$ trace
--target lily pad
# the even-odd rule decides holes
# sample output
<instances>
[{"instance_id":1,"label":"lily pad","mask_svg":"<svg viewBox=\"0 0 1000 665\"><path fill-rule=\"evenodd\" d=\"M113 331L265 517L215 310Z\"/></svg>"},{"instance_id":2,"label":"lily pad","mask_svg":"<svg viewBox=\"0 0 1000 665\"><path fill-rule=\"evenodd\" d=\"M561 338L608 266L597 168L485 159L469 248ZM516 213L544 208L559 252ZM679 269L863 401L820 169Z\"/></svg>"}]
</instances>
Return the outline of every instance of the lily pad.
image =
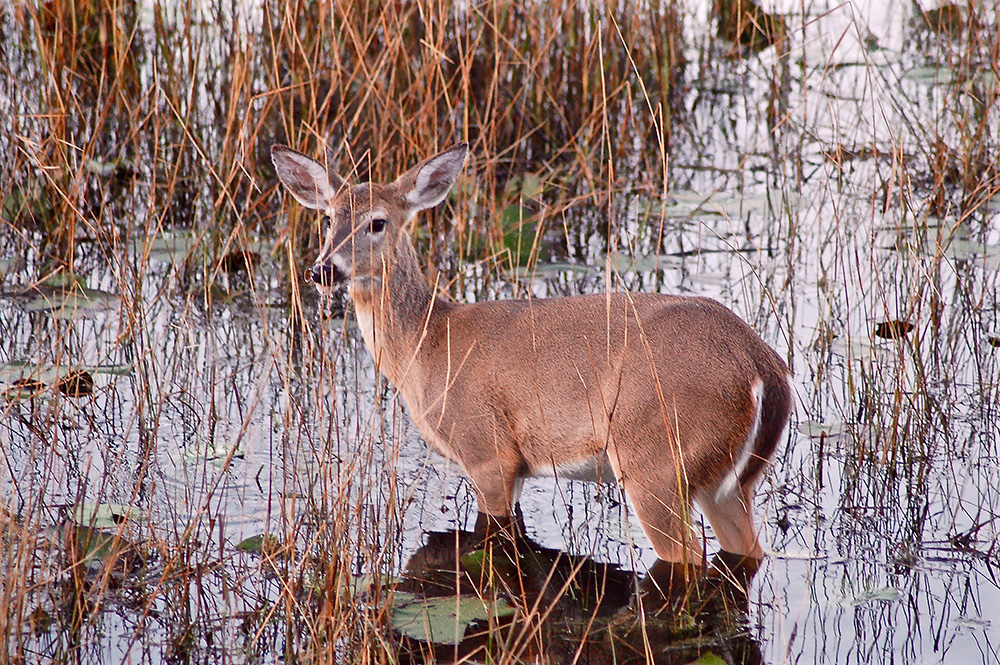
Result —
<instances>
[{"instance_id":1,"label":"lily pad","mask_svg":"<svg viewBox=\"0 0 1000 665\"><path fill-rule=\"evenodd\" d=\"M5 278L5 276L19 271L23 269L25 264L23 256L15 256L14 257L0 258L0 282Z\"/></svg>"},{"instance_id":2,"label":"lily pad","mask_svg":"<svg viewBox=\"0 0 1000 665\"><path fill-rule=\"evenodd\" d=\"M45 287L37 287L33 290L35 296L22 306L25 310L31 312L41 312L56 318L70 320L100 313L117 313L120 307L121 299L118 295L99 290L80 287L74 287L64 290Z\"/></svg>"},{"instance_id":3,"label":"lily pad","mask_svg":"<svg viewBox=\"0 0 1000 665\"><path fill-rule=\"evenodd\" d=\"M71 524L66 524L63 533L65 547L72 552L76 562L97 561L103 564L108 561L114 561L130 554L135 547L116 532L109 532L96 528Z\"/></svg>"},{"instance_id":4,"label":"lily pad","mask_svg":"<svg viewBox=\"0 0 1000 665\"><path fill-rule=\"evenodd\" d=\"M281 541L278 537L270 534L259 534L245 539L237 545L238 549L243 551L261 555L273 555L280 551L282 546Z\"/></svg>"},{"instance_id":5,"label":"lily pad","mask_svg":"<svg viewBox=\"0 0 1000 665\"><path fill-rule=\"evenodd\" d=\"M612 270L620 274L637 272L638 273L655 272L677 263L677 258L664 254L652 254L635 256L622 253L617 253L606 256L605 261L609 261Z\"/></svg>"},{"instance_id":6,"label":"lily pad","mask_svg":"<svg viewBox=\"0 0 1000 665\"><path fill-rule=\"evenodd\" d=\"M516 609L500 598L494 601L472 596L464 596L425 598L411 594L397 592L394 596L394 605L391 615L392 627L400 634L424 642L445 645L459 644L464 638L466 629L473 623L490 619L508 617L516 614Z\"/></svg>"},{"instance_id":7,"label":"lily pad","mask_svg":"<svg viewBox=\"0 0 1000 665\"><path fill-rule=\"evenodd\" d=\"M147 253L150 260L176 265L181 264L202 245L203 236L194 232L179 232L163 234L151 239L138 237L134 242L135 250L138 253Z\"/></svg>"},{"instance_id":8,"label":"lily pad","mask_svg":"<svg viewBox=\"0 0 1000 665\"><path fill-rule=\"evenodd\" d=\"M261 261L261 257L259 253L248 250L236 250L226 255L219 260L218 266L222 271L227 273L246 272L252 272Z\"/></svg>"},{"instance_id":9,"label":"lily pad","mask_svg":"<svg viewBox=\"0 0 1000 665\"><path fill-rule=\"evenodd\" d=\"M888 586L861 592L850 598L844 598L841 604L853 607L878 602L893 602L901 598L903 594L900 590L893 587Z\"/></svg>"},{"instance_id":10,"label":"lily pad","mask_svg":"<svg viewBox=\"0 0 1000 665\"><path fill-rule=\"evenodd\" d=\"M99 374L114 376L126 376L132 373L133 366L128 363L117 365L45 365L37 363L17 362L0 364L0 382L11 384L36 380L39 384L56 386L59 381L63 381L73 374L84 372L92 375Z\"/></svg>"},{"instance_id":11,"label":"lily pad","mask_svg":"<svg viewBox=\"0 0 1000 665\"><path fill-rule=\"evenodd\" d=\"M776 559L796 561L801 561L822 560L827 558L827 554L817 553L816 551L808 549L797 549L787 548L780 550L773 550L767 553Z\"/></svg>"},{"instance_id":12,"label":"lily pad","mask_svg":"<svg viewBox=\"0 0 1000 665\"><path fill-rule=\"evenodd\" d=\"M57 390L68 396L77 397L92 394L95 384L94 375L110 375L123 376L129 374L133 368L132 364L79 366L47 365L19 362L0 364L0 382L7 385L3 395L8 399L25 399L31 397L48 388Z\"/></svg>"},{"instance_id":13,"label":"lily pad","mask_svg":"<svg viewBox=\"0 0 1000 665\"><path fill-rule=\"evenodd\" d=\"M518 266L513 269L510 274L518 279L543 279L554 278L560 275L567 275L569 279L582 279L599 273L597 269L583 264L557 263L539 263L530 267Z\"/></svg>"},{"instance_id":14,"label":"lily pad","mask_svg":"<svg viewBox=\"0 0 1000 665\"><path fill-rule=\"evenodd\" d=\"M875 326L874 335L884 339L902 339L915 328L914 324L904 320L887 320L889 321L880 322Z\"/></svg>"},{"instance_id":15,"label":"lily pad","mask_svg":"<svg viewBox=\"0 0 1000 665\"><path fill-rule=\"evenodd\" d=\"M823 423L811 420L807 420L800 423L798 427L799 432L810 438L821 438L838 437L848 433L847 424L843 422Z\"/></svg>"},{"instance_id":16,"label":"lily pad","mask_svg":"<svg viewBox=\"0 0 1000 665\"><path fill-rule=\"evenodd\" d=\"M36 380L28 378L22 378L11 382L9 386L4 392L4 397L9 400L17 400L28 399L36 395L46 389L46 385Z\"/></svg>"},{"instance_id":17,"label":"lily pad","mask_svg":"<svg viewBox=\"0 0 1000 665\"><path fill-rule=\"evenodd\" d=\"M698 215L709 215L729 218L740 217L749 213L757 214L788 209L798 209L801 197L797 194L776 189L769 190L753 196L733 195L715 192L674 191L663 204L651 203L648 211L652 214L661 214L667 218L686 218Z\"/></svg>"},{"instance_id":18,"label":"lily pad","mask_svg":"<svg viewBox=\"0 0 1000 665\"><path fill-rule=\"evenodd\" d=\"M79 526L95 529L117 529L122 522L130 521L134 522L142 518L144 511L137 507L111 503L100 503L84 502L73 507L69 515L70 519Z\"/></svg>"},{"instance_id":19,"label":"lily pad","mask_svg":"<svg viewBox=\"0 0 1000 665\"><path fill-rule=\"evenodd\" d=\"M959 627L968 629L983 630L990 628L992 624L991 620L980 617L963 616L958 618L954 622L954 624Z\"/></svg>"},{"instance_id":20,"label":"lily pad","mask_svg":"<svg viewBox=\"0 0 1000 665\"><path fill-rule=\"evenodd\" d=\"M532 251L536 246L539 229L537 217L528 212L524 207L518 204L514 204L505 208L501 215L500 223L503 234L502 241L496 249L497 254L509 256L510 265L517 267L526 265L531 261Z\"/></svg>"},{"instance_id":21,"label":"lily pad","mask_svg":"<svg viewBox=\"0 0 1000 665\"><path fill-rule=\"evenodd\" d=\"M74 370L58 380L55 387L62 393L71 397L78 397L92 394L94 389L94 379L92 374L85 370Z\"/></svg>"},{"instance_id":22,"label":"lily pad","mask_svg":"<svg viewBox=\"0 0 1000 665\"><path fill-rule=\"evenodd\" d=\"M695 660L688 663L687 665L727 665L726 661L713 652L709 651L702 654Z\"/></svg>"}]
</instances>

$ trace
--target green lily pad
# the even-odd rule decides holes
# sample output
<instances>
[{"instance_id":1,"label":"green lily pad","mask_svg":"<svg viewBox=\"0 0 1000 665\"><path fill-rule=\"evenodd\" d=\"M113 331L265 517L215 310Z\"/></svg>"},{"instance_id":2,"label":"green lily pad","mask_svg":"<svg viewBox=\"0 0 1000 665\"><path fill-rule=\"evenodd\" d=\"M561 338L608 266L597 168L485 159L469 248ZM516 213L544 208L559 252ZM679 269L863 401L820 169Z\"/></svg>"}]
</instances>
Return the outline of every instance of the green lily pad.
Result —
<instances>
[{"instance_id":1,"label":"green lily pad","mask_svg":"<svg viewBox=\"0 0 1000 665\"><path fill-rule=\"evenodd\" d=\"M135 522L143 517L144 511L137 507L111 503L100 503L84 502L73 507L69 515L70 519L79 526L94 529L117 529L122 522L130 521Z\"/></svg>"},{"instance_id":2,"label":"green lily pad","mask_svg":"<svg viewBox=\"0 0 1000 665\"><path fill-rule=\"evenodd\" d=\"M281 547L281 542L279 538L270 534L259 534L245 539L237 545L237 549L247 552L263 555L270 555L279 551Z\"/></svg>"},{"instance_id":3,"label":"green lily pad","mask_svg":"<svg viewBox=\"0 0 1000 665\"><path fill-rule=\"evenodd\" d=\"M688 663L687 665L727 665L726 661L713 652L709 651L702 654L695 660Z\"/></svg>"},{"instance_id":4,"label":"green lily pad","mask_svg":"<svg viewBox=\"0 0 1000 665\"><path fill-rule=\"evenodd\" d=\"M22 188L17 186L5 197L0 202L0 218L15 225L22 224L26 221L41 225L50 220L54 217L53 207L48 199L44 197L41 187L37 184Z\"/></svg>"},{"instance_id":5,"label":"green lily pad","mask_svg":"<svg viewBox=\"0 0 1000 665\"><path fill-rule=\"evenodd\" d=\"M610 262L610 266L613 271L620 274L629 273L639 273L654 272L676 264L678 258L663 254L653 254L636 256L623 253L615 253L605 257L605 263Z\"/></svg>"},{"instance_id":6,"label":"green lily pad","mask_svg":"<svg viewBox=\"0 0 1000 665\"><path fill-rule=\"evenodd\" d=\"M502 599L493 601L473 596L464 596L425 598L411 594L397 592L394 596L394 605L391 615L392 627L400 634L424 642L446 645L459 644L464 638L466 629L475 622L512 616L517 610Z\"/></svg>"},{"instance_id":7,"label":"green lily pad","mask_svg":"<svg viewBox=\"0 0 1000 665\"><path fill-rule=\"evenodd\" d=\"M74 550L74 558L81 562L95 560L103 563L109 560L115 560L129 553L134 546L115 532L110 532L87 526L74 525L70 524L65 526L63 534L65 538L65 546Z\"/></svg>"},{"instance_id":8,"label":"green lily pad","mask_svg":"<svg viewBox=\"0 0 1000 665\"><path fill-rule=\"evenodd\" d=\"M503 235L502 242L496 249L497 253L509 256L510 265L516 267L525 266L531 261L532 251L536 246L536 239L539 229L537 218L529 213L519 203L507 207L502 213L500 222Z\"/></svg>"}]
</instances>

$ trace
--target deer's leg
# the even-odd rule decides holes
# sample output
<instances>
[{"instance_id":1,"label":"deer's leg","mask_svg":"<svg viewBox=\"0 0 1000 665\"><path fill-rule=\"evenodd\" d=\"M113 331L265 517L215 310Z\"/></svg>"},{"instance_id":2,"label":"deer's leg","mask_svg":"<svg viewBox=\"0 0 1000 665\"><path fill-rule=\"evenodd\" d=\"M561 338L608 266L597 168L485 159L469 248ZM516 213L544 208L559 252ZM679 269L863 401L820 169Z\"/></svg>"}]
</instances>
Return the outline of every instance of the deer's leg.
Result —
<instances>
[{"instance_id":1,"label":"deer's leg","mask_svg":"<svg viewBox=\"0 0 1000 665\"><path fill-rule=\"evenodd\" d=\"M506 517L512 515L520 493L522 483L519 476L523 465L515 445L503 445L499 444L485 454L480 449L476 449L462 461L466 472L473 484L477 497L480 512L497 517Z\"/></svg>"},{"instance_id":2,"label":"deer's leg","mask_svg":"<svg viewBox=\"0 0 1000 665\"><path fill-rule=\"evenodd\" d=\"M494 467L470 475L476 493L479 512L474 531L479 536L488 539L496 535L502 535L509 539L516 539L518 535L523 533L523 520L515 502L520 489L520 480L512 473L503 473L502 467Z\"/></svg>"},{"instance_id":3,"label":"deer's leg","mask_svg":"<svg viewBox=\"0 0 1000 665\"><path fill-rule=\"evenodd\" d=\"M468 471L476 493L479 512L495 517L507 517L512 515L520 484L515 478L513 473L504 474L498 469L492 469L482 472Z\"/></svg>"},{"instance_id":4,"label":"deer's leg","mask_svg":"<svg viewBox=\"0 0 1000 665\"><path fill-rule=\"evenodd\" d=\"M665 562L690 566L702 566L703 553L698 539L692 530L690 517L691 499L680 486L672 464L662 465L657 468L632 468L628 465L622 466L616 455L610 454L609 458L616 476L628 495L637 516L658 557Z\"/></svg>"},{"instance_id":5,"label":"deer's leg","mask_svg":"<svg viewBox=\"0 0 1000 665\"><path fill-rule=\"evenodd\" d=\"M752 488L737 486L730 491L720 491L715 487L706 488L698 492L695 498L712 527L722 549L729 553L759 560L763 559L764 555L755 529L752 510Z\"/></svg>"}]
</instances>

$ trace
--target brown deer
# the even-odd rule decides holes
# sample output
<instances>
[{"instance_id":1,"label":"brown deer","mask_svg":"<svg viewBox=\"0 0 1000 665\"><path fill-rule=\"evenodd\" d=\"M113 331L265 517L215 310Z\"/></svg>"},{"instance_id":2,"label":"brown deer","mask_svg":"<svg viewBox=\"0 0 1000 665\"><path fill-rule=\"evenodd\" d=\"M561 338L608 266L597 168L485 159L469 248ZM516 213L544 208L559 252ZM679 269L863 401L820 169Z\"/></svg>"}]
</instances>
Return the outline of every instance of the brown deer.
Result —
<instances>
[{"instance_id":1,"label":"brown deer","mask_svg":"<svg viewBox=\"0 0 1000 665\"><path fill-rule=\"evenodd\" d=\"M364 340L380 371L396 386L424 438L433 449L459 464L473 483L480 513L502 520L513 515L523 478L540 475L621 482L658 557L667 562L698 565L704 558L689 515L692 498L698 502L724 551L754 559L764 558L752 517L753 490L787 425L791 404L790 373L785 363L748 325L720 303L708 298L629 293L458 304L433 295L424 276L407 230L417 212L443 202L468 157L464 142L422 162L390 183L350 185L313 159L282 145L270 150L279 179L303 206L324 212L330 224L319 258L305 274L326 294L346 284Z\"/></svg>"}]
</instances>

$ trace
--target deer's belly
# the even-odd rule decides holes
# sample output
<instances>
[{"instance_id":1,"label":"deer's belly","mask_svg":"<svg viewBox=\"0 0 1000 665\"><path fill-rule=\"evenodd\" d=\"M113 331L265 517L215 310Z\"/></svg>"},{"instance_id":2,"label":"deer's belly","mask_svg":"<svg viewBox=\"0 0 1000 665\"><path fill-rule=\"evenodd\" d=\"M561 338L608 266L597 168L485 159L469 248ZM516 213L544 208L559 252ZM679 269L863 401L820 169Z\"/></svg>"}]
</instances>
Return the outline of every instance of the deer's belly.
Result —
<instances>
[{"instance_id":1,"label":"deer's belly","mask_svg":"<svg viewBox=\"0 0 1000 665\"><path fill-rule=\"evenodd\" d=\"M552 477L590 482L604 483L608 484L616 481L607 453L603 452L596 456L572 462L543 464L532 469L528 475L532 477Z\"/></svg>"}]
</instances>

